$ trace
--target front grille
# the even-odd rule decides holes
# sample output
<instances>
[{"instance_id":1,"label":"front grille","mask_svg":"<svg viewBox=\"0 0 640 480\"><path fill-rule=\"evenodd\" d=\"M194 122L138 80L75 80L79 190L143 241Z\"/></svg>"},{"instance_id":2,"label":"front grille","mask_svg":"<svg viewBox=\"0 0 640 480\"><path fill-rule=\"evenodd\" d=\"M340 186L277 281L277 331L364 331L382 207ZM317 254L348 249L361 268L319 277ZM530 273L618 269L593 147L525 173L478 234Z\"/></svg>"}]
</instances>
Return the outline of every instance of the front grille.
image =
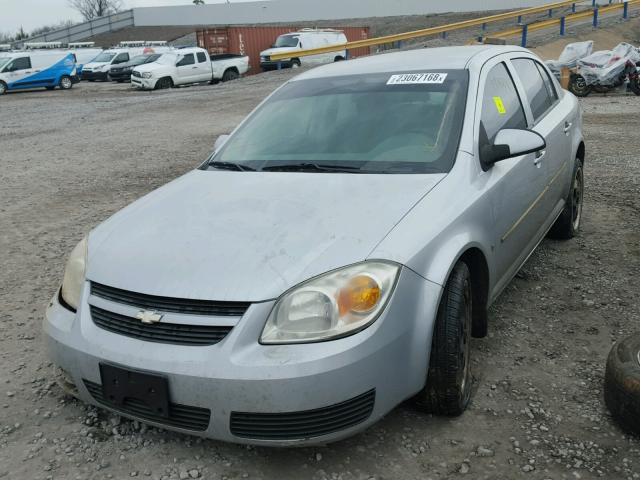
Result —
<instances>
[{"instance_id":1,"label":"front grille","mask_svg":"<svg viewBox=\"0 0 640 480\"><path fill-rule=\"evenodd\" d=\"M156 311L211 316L242 316L251 305L247 302L230 302L176 298L157 296L133 292L112 287L93 282L91 282L91 294L114 302L142 308Z\"/></svg>"},{"instance_id":2,"label":"front grille","mask_svg":"<svg viewBox=\"0 0 640 480\"><path fill-rule=\"evenodd\" d=\"M142 401L126 398L123 405L114 405L104 398L101 385L87 380L83 380L85 386L91 395L98 403L127 415L140 419L156 423L178 428L195 431L204 431L208 428L211 413L209 409L170 403L168 417L159 416Z\"/></svg>"},{"instance_id":3,"label":"front grille","mask_svg":"<svg viewBox=\"0 0 640 480\"><path fill-rule=\"evenodd\" d=\"M112 312L90 305L90 311L93 322L99 327L110 332L150 342L192 346L204 346L213 345L221 341L231 331L232 327L226 326L192 325L175 324L162 322L151 324L144 324L138 319Z\"/></svg>"},{"instance_id":4,"label":"front grille","mask_svg":"<svg viewBox=\"0 0 640 480\"><path fill-rule=\"evenodd\" d=\"M366 420L372 413L375 401L375 388L350 400L330 406L306 411L287 413L249 413L231 412L230 428L233 435L246 438L268 440L291 440L317 437L352 427Z\"/></svg>"},{"instance_id":5,"label":"front grille","mask_svg":"<svg viewBox=\"0 0 640 480\"><path fill-rule=\"evenodd\" d=\"M141 73L137 71L133 71L132 74L132 76L140 78L142 77L142 74Z\"/></svg>"}]
</instances>

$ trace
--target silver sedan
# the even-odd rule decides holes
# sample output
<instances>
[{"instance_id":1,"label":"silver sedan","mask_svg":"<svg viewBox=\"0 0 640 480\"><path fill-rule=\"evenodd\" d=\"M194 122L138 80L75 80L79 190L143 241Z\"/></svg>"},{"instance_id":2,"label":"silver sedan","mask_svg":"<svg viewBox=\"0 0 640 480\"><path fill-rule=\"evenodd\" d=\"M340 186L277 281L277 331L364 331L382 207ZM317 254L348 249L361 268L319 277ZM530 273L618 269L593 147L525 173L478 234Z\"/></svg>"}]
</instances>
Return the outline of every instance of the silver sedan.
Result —
<instances>
[{"instance_id":1,"label":"silver sedan","mask_svg":"<svg viewBox=\"0 0 640 480\"><path fill-rule=\"evenodd\" d=\"M347 437L373 424L403 400L413 397L427 412L460 416L470 402L473 378L469 356L471 337L485 337L489 324L487 310L546 234L568 240L578 233L582 215L584 146L581 109L574 96L563 90L542 62L527 49L485 46L414 50L342 62L307 71L280 87L229 135L217 140L214 153L197 169L138 200L94 229L71 253L61 287L49 304L44 324L49 352L61 383L81 400L154 425L232 442L272 445L321 444Z\"/></svg>"}]
</instances>

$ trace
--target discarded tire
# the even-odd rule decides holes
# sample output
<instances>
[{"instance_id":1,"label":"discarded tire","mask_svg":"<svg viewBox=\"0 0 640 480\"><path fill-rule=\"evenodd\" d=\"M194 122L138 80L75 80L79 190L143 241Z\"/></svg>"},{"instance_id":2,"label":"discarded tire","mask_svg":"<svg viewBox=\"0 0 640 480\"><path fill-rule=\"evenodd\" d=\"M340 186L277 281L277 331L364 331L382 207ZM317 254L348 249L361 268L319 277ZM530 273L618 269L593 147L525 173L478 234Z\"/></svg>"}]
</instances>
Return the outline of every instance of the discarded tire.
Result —
<instances>
[{"instance_id":1,"label":"discarded tire","mask_svg":"<svg viewBox=\"0 0 640 480\"><path fill-rule=\"evenodd\" d=\"M606 368L604 389L605 403L614 417L624 430L640 433L640 334L635 334L615 344L609 355Z\"/></svg>"}]
</instances>

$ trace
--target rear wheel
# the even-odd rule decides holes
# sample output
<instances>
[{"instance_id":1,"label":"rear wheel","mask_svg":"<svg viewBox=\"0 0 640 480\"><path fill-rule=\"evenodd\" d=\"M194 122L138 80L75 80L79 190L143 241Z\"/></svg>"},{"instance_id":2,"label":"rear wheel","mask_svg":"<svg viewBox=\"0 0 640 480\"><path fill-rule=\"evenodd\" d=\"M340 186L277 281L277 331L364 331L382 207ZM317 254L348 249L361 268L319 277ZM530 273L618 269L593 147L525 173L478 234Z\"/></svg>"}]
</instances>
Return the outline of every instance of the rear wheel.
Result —
<instances>
[{"instance_id":1,"label":"rear wheel","mask_svg":"<svg viewBox=\"0 0 640 480\"><path fill-rule=\"evenodd\" d=\"M0 95L4 95L7 91L7 86L5 82L1 81L0 82Z\"/></svg>"},{"instance_id":2,"label":"rear wheel","mask_svg":"<svg viewBox=\"0 0 640 480\"><path fill-rule=\"evenodd\" d=\"M640 96L640 75L635 75L634 77L630 77L629 82L629 87L630 89L635 95Z\"/></svg>"},{"instance_id":3,"label":"rear wheel","mask_svg":"<svg viewBox=\"0 0 640 480\"><path fill-rule=\"evenodd\" d=\"M472 381L470 358L470 343L472 328L472 299L471 276L468 266L463 262L457 262L445 287L439 307L434 328L426 387L416 397L416 403L430 413L452 416L457 416L463 413L470 402Z\"/></svg>"},{"instance_id":4,"label":"rear wheel","mask_svg":"<svg viewBox=\"0 0 640 480\"><path fill-rule=\"evenodd\" d=\"M581 224L583 209L584 186L583 163L578 157L575 161L571 187L568 198L566 200L565 208L556 221L549 232L551 238L566 240L573 238L578 234Z\"/></svg>"},{"instance_id":5,"label":"rear wheel","mask_svg":"<svg viewBox=\"0 0 640 480\"><path fill-rule=\"evenodd\" d=\"M235 80L239 78L239 74L237 70L233 69L229 69L225 71L223 75L222 80L224 82Z\"/></svg>"},{"instance_id":6,"label":"rear wheel","mask_svg":"<svg viewBox=\"0 0 640 480\"><path fill-rule=\"evenodd\" d=\"M165 89L172 88L173 86L173 82L171 78L169 77L163 77L157 81L156 86L155 84L155 89Z\"/></svg>"},{"instance_id":7,"label":"rear wheel","mask_svg":"<svg viewBox=\"0 0 640 480\"><path fill-rule=\"evenodd\" d=\"M569 91L578 97L586 97L591 93L592 87L586 83L585 78L581 75L575 74L570 77L568 88Z\"/></svg>"},{"instance_id":8,"label":"rear wheel","mask_svg":"<svg viewBox=\"0 0 640 480\"><path fill-rule=\"evenodd\" d=\"M73 87L73 83L70 77L65 75L66 76L62 76L59 83L59 87L63 90L67 90L72 88Z\"/></svg>"}]
</instances>

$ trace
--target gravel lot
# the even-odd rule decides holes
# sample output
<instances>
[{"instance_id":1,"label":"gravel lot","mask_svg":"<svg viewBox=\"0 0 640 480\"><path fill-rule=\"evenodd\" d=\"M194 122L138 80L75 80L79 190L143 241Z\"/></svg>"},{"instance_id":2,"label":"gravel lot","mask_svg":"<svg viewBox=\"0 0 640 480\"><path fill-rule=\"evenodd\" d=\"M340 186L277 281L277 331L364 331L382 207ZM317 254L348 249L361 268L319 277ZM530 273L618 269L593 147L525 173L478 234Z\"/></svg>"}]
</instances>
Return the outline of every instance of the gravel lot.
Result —
<instances>
[{"instance_id":1,"label":"gravel lot","mask_svg":"<svg viewBox=\"0 0 640 480\"><path fill-rule=\"evenodd\" d=\"M640 182L638 113L640 98L626 96L590 97L584 101L587 149L584 233L570 242L544 241L490 312L490 337L475 342L475 392L469 412L457 419L426 417L408 404L399 406L380 423L357 437L327 447L283 450L230 445L167 432L125 420L68 398L51 382L50 367L42 349L41 320L45 306L61 280L66 255L87 231L129 202L197 166L211 148L217 135L228 132L254 105L292 73L276 72L223 85L194 87L150 93L135 92L122 85L80 84L70 91L16 93L1 98L0 149L0 249L2 256L0 287L0 479L206 478L211 479L441 479L445 478L534 479L640 478L640 441L625 435L611 420L601 401L604 362L612 342L636 330L640 317Z\"/></svg>"}]
</instances>

